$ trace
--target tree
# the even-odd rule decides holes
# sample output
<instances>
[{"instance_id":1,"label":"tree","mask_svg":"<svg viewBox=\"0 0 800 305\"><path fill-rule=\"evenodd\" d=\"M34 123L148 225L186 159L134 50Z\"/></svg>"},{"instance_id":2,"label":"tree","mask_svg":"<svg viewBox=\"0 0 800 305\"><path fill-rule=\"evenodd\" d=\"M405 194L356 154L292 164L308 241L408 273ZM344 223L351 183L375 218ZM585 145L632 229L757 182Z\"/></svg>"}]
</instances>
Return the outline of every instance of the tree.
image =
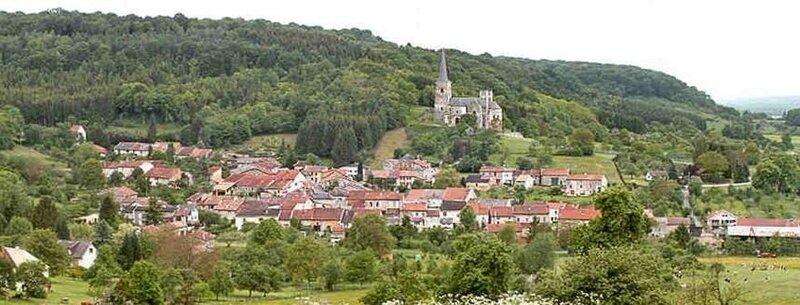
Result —
<instances>
[{"instance_id":1,"label":"tree","mask_svg":"<svg viewBox=\"0 0 800 305\"><path fill-rule=\"evenodd\" d=\"M4 260L0 260L0 298L7 298L11 297L12 292L16 290L16 283L17 283L14 272L14 268L8 260L2 259Z\"/></svg>"},{"instance_id":2,"label":"tree","mask_svg":"<svg viewBox=\"0 0 800 305\"><path fill-rule=\"evenodd\" d=\"M94 229L94 233L93 244L98 248L103 245L113 243L113 230L111 226L104 220L99 220L95 225Z\"/></svg>"},{"instance_id":3,"label":"tree","mask_svg":"<svg viewBox=\"0 0 800 305\"><path fill-rule=\"evenodd\" d=\"M335 166L342 166L357 160L358 152L357 138L352 128L346 127L342 132L336 133L333 144L331 148L331 153Z\"/></svg>"},{"instance_id":4,"label":"tree","mask_svg":"<svg viewBox=\"0 0 800 305\"><path fill-rule=\"evenodd\" d=\"M461 187L461 176L453 167L448 167L443 169L437 174L436 179L433 185L434 188L439 189L443 189L449 187Z\"/></svg>"},{"instance_id":5,"label":"tree","mask_svg":"<svg viewBox=\"0 0 800 305\"><path fill-rule=\"evenodd\" d=\"M269 218L259 223L255 228L251 230L250 235L250 242L260 245L264 245L271 241L282 240L285 238L285 233L283 228L274 218Z\"/></svg>"},{"instance_id":6,"label":"tree","mask_svg":"<svg viewBox=\"0 0 800 305\"><path fill-rule=\"evenodd\" d=\"M523 157L519 157L516 162L517 162L517 167L521 170L529 170L534 168L534 163L531 159Z\"/></svg>"},{"instance_id":7,"label":"tree","mask_svg":"<svg viewBox=\"0 0 800 305\"><path fill-rule=\"evenodd\" d=\"M9 150L21 142L21 138L24 121L22 114L18 108L9 105L0 106L0 150Z\"/></svg>"},{"instance_id":8,"label":"tree","mask_svg":"<svg viewBox=\"0 0 800 305\"><path fill-rule=\"evenodd\" d=\"M638 250L632 246L590 250L587 254L568 261L561 268L560 272L547 272L534 288L535 292L545 297L553 298L559 301L580 304L596 303L597 299L602 304L669 304L670 292L670 287L675 284L669 266L659 254L648 249Z\"/></svg>"},{"instance_id":9,"label":"tree","mask_svg":"<svg viewBox=\"0 0 800 305\"><path fill-rule=\"evenodd\" d=\"M0 168L0 212L10 224L12 218L23 215L29 208L29 199L27 195L27 188L21 176L15 172L14 172Z\"/></svg>"},{"instance_id":10,"label":"tree","mask_svg":"<svg viewBox=\"0 0 800 305\"><path fill-rule=\"evenodd\" d=\"M769 193L788 193L795 192L800 189L800 165L795 157L785 154L775 154L763 158L759 162L753 175L752 182L753 187Z\"/></svg>"},{"instance_id":11,"label":"tree","mask_svg":"<svg viewBox=\"0 0 800 305\"><path fill-rule=\"evenodd\" d=\"M58 239L61 240L71 240L72 238L71 232L70 232L68 223L67 222L67 218L63 216L60 216L57 221L55 227L55 231Z\"/></svg>"},{"instance_id":12,"label":"tree","mask_svg":"<svg viewBox=\"0 0 800 305\"><path fill-rule=\"evenodd\" d=\"M5 229L5 235L12 237L9 241L11 246L18 245L21 243L23 237L27 236L33 229L33 226L29 220L25 218L21 217L15 216L9 222Z\"/></svg>"},{"instance_id":13,"label":"tree","mask_svg":"<svg viewBox=\"0 0 800 305\"><path fill-rule=\"evenodd\" d=\"M136 261L130 270L128 276L133 303L138 304L157 305L164 304L164 296L160 281L160 270L153 264L146 261Z\"/></svg>"},{"instance_id":14,"label":"tree","mask_svg":"<svg viewBox=\"0 0 800 305\"><path fill-rule=\"evenodd\" d=\"M746 279L742 281L727 274L723 276L724 266L716 263L711 266L694 280L692 285L688 285L678 296L677 301L683 304L709 304L730 305L740 303L748 292L746 288Z\"/></svg>"},{"instance_id":15,"label":"tree","mask_svg":"<svg viewBox=\"0 0 800 305\"><path fill-rule=\"evenodd\" d=\"M114 279L118 278L123 274L122 269L116 260L117 254L117 249L112 245L103 245L97 248L98 253L93 265L84 273L84 279L88 279L89 284L93 295L102 295L102 293L114 283Z\"/></svg>"},{"instance_id":16,"label":"tree","mask_svg":"<svg viewBox=\"0 0 800 305\"><path fill-rule=\"evenodd\" d=\"M122 185L124 181L125 178L121 171L115 171L108 177L107 184L108 186L113 187L118 187Z\"/></svg>"},{"instance_id":17,"label":"tree","mask_svg":"<svg viewBox=\"0 0 800 305\"><path fill-rule=\"evenodd\" d=\"M24 242L24 248L47 265L51 274L55 275L59 275L64 272L71 262L71 257L67 249L59 243L54 232L49 230L41 229L36 229L27 236Z\"/></svg>"},{"instance_id":18,"label":"tree","mask_svg":"<svg viewBox=\"0 0 800 305\"><path fill-rule=\"evenodd\" d=\"M15 275L18 282L22 282L21 289L22 295L26 298L46 298L47 294L47 290L45 289L49 282L44 273L48 271L46 265L40 261L24 262L18 267Z\"/></svg>"},{"instance_id":19,"label":"tree","mask_svg":"<svg viewBox=\"0 0 800 305\"><path fill-rule=\"evenodd\" d=\"M784 133L781 138L781 144L785 150L791 150L795 147L794 146L792 142L792 138L790 134L788 133Z\"/></svg>"},{"instance_id":20,"label":"tree","mask_svg":"<svg viewBox=\"0 0 800 305\"><path fill-rule=\"evenodd\" d=\"M219 297L228 295L234 291L234 283L230 275L230 271L228 268L224 268L218 267L214 272L211 278L208 282L209 289L215 296L217 301L219 301Z\"/></svg>"},{"instance_id":21,"label":"tree","mask_svg":"<svg viewBox=\"0 0 800 305\"><path fill-rule=\"evenodd\" d=\"M507 292L511 289L514 275L516 270L509 246L498 239L484 234L467 234L457 238L453 244L455 254L452 269L451 280L447 291L456 295L469 295L495 297Z\"/></svg>"},{"instance_id":22,"label":"tree","mask_svg":"<svg viewBox=\"0 0 800 305\"><path fill-rule=\"evenodd\" d=\"M322 267L321 272L322 277L325 290L332 291L334 290L336 285L341 282L341 281L344 276L344 272L341 263L336 259L331 259Z\"/></svg>"},{"instance_id":23,"label":"tree","mask_svg":"<svg viewBox=\"0 0 800 305\"><path fill-rule=\"evenodd\" d=\"M728 169L729 165L728 161L724 156L717 152L713 151L708 151L698 156L696 163L703 171L703 172L707 174L716 176L724 172Z\"/></svg>"},{"instance_id":24,"label":"tree","mask_svg":"<svg viewBox=\"0 0 800 305\"><path fill-rule=\"evenodd\" d=\"M410 218L407 215L402 218L400 225L394 225L389 227L390 232L396 240L401 241L414 238L418 232L417 227L412 223Z\"/></svg>"},{"instance_id":25,"label":"tree","mask_svg":"<svg viewBox=\"0 0 800 305\"><path fill-rule=\"evenodd\" d=\"M394 239L386 226L385 218L379 215L371 214L356 217L343 242L345 246L355 250L371 249L380 255L386 255L390 252L394 243Z\"/></svg>"},{"instance_id":26,"label":"tree","mask_svg":"<svg viewBox=\"0 0 800 305\"><path fill-rule=\"evenodd\" d=\"M510 246L516 244L516 225L513 223L506 223L503 227L497 234L497 238L505 243Z\"/></svg>"},{"instance_id":27,"label":"tree","mask_svg":"<svg viewBox=\"0 0 800 305\"><path fill-rule=\"evenodd\" d=\"M784 121L786 125L793 126L800 126L800 109L790 109L785 113L784 117Z\"/></svg>"},{"instance_id":28,"label":"tree","mask_svg":"<svg viewBox=\"0 0 800 305\"><path fill-rule=\"evenodd\" d=\"M592 155L594 152L594 143L595 137L592 131L586 128L578 128L573 130L572 134L570 135L569 140L570 145L580 150L583 155Z\"/></svg>"},{"instance_id":29,"label":"tree","mask_svg":"<svg viewBox=\"0 0 800 305\"><path fill-rule=\"evenodd\" d=\"M361 284L362 285L373 280L377 276L378 262L373 252L369 250L363 250L354 253L345 259L345 277L348 281Z\"/></svg>"},{"instance_id":30,"label":"tree","mask_svg":"<svg viewBox=\"0 0 800 305\"><path fill-rule=\"evenodd\" d=\"M305 281L308 285L319 276L321 267L323 266L327 255L325 247L314 239L310 237L306 237L294 242L289 249L289 254L286 263L286 267L293 280L299 282Z\"/></svg>"},{"instance_id":31,"label":"tree","mask_svg":"<svg viewBox=\"0 0 800 305\"><path fill-rule=\"evenodd\" d=\"M134 264L136 262L145 258L146 256L140 240L139 233L135 232L127 232L124 237L117 253L117 261L123 270L129 270Z\"/></svg>"},{"instance_id":32,"label":"tree","mask_svg":"<svg viewBox=\"0 0 800 305\"><path fill-rule=\"evenodd\" d=\"M640 242L646 237L650 230L650 224L641 204L632 192L620 186L614 186L596 196L595 207L602 211L601 216L591 221L588 225L576 228L575 250L585 252L588 248L619 246Z\"/></svg>"},{"instance_id":33,"label":"tree","mask_svg":"<svg viewBox=\"0 0 800 305\"><path fill-rule=\"evenodd\" d=\"M148 205L145 210L144 221L145 225L156 225L161 224L164 220L163 215L163 211L161 206L158 202L155 197L151 197L149 201Z\"/></svg>"},{"instance_id":34,"label":"tree","mask_svg":"<svg viewBox=\"0 0 800 305\"><path fill-rule=\"evenodd\" d=\"M541 233L536 235L530 243L528 243L520 254L518 260L519 269L524 273L529 274L535 274L544 269L552 269L555 261L555 252L557 245L554 237L552 233Z\"/></svg>"},{"instance_id":35,"label":"tree","mask_svg":"<svg viewBox=\"0 0 800 305\"><path fill-rule=\"evenodd\" d=\"M39 229L49 229L53 230L59 218L59 214L58 210L51 200L51 196L42 196L39 201L39 202L34 208L31 216L32 222L33 227Z\"/></svg>"},{"instance_id":36,"label":"tree","mask_svg":"<svg viewBox=\"0 0 800 305\"><path fill-rule=\"evenodd\" d=\"M77 180L82 187L93 190L105 187L106 179L103 173L103 166L101 162L97 160L91 159L81 164L76 173Z\"/></svg>"},{"instance_id":37,"label":"tree","mask_svg":"<svg viewBox=\"0 0 800 305\"><path fill-rule=\"evenodd\" d=\"M281 270L279 268L282 261L274 248L255 244L248 244L244 251L236 257L233 267L233 280L237 288L248 291L250 297L253 291L263 292L265 294L278 289L282 278Z\"/></svg>"},{"instance_id":38,"label":"tree","mask_svg":"<svg viewBox=\"0 0 800 305\"><path fill-rule=\"evenodd\" d=\"M120 212L119 206L114 200L110 194L103 197L100 206L98 218L100 221L104 221L113 228L116 228L119 223L120 219L119 210Z\"/></svg>"},{"instance_id":39,"label":"tree","mask_svg":"<svg viewBox=\"0 0 800 305\"><path fill-rule=\"evenodd\" d=\"M69 223L67 224L71 238L72 239L76 240L89 241L93 241L95 238L95 229L93 226L83 223Z\"/></svg>"}]
</instances>

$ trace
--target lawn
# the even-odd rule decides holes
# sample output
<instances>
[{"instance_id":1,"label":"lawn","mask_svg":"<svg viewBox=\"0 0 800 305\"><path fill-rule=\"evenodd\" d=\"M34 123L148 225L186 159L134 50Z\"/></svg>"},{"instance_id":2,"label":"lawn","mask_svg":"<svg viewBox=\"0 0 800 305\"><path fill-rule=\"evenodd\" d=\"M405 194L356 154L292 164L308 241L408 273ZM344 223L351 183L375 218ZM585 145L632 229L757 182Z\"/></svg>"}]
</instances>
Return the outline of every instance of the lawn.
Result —
<instances>
[{"instance_id":1,"label":"lawn","mask_svg":"<svg viewBox=\"0 0 800 305\"><path fill-rule=\"evenodd\" d=\"M64 304L75 305L79 304L83 301L91 301L92 297L88 295L88 283L80 280L62 277L58 277L56 278L51 278L51 292L45 300L41 299L33 299L23 300L15 299L11 300L9 304L29 304L33 305L38 304ZM67 303L60 303L63 298L69 299Z\"/></svg>"},{"instance_id":2,"label":"lawn","mask_svg":"<svg viewBox=\"0 0 800 305\"><path fill-rule=\"evenodd\" d=\"M794 151L800 151L800 136L794 135L791 136L793 147L794 145ZM780 134L765 134L764 136L768 139L772 141L774 141L780 143L782 142L782 135Z\"/></svg>"},{"instance_id":3,"label":"lawn","mask_svg":"<svg viewBox=\"0 0 800 305\"><path fill-rule=\"evenodd\" d=\"M717 262L725 265L727 274L742 281L747 280L745 285L747 293L743 304L782 305L797 304L800 293L797 282L800 277L800 258L791 258L761 259L753 257L706 257L700 258L701 262L709 264ZM757 268L753 271L753 266L769 266L767 265L785 266L787 270L761 270Z\"/></svg>"},{"instance_id":4,"label":"lawn","mask_svg":"<svg viewBox=\"0 0 800 305\"><path fill-rule=\"evenodd\" d=\"M8 157L15 157L24 159L30 161L36 161L42 164L65 170L67 168L66 164L54 159L49 156L38 151L32 148L18 145L11 150L5 151L0 151L0 154L4 155Z\"/></svg>"},{"instance_id":5,"label":"lawn","mask_svg":"<svg viewBox=\"0 0 800 305\"><path fill-rule=\"evenodd\" d=\"M381 169L383 160L392 158L396 149L401 148L406 148L409 146L410 142L407 136L406 128L398 128L393 130L386 132L376 146L374 153L373 161L371 165L373 169Z\"/></svg>"},{"instance_id":6,"label":"lawn","mask_svg":"<svg viewBox=\"0 0 800 305\"><path fill-rule=\"evenodd\" d=\"M297 134L272 134L270 135L261 135L252 137L243 143L232 146L231 150L239 152L256 153L260 153L275 152L282 143L293 147L296 144Z\"/></svg>"}]
</instances>

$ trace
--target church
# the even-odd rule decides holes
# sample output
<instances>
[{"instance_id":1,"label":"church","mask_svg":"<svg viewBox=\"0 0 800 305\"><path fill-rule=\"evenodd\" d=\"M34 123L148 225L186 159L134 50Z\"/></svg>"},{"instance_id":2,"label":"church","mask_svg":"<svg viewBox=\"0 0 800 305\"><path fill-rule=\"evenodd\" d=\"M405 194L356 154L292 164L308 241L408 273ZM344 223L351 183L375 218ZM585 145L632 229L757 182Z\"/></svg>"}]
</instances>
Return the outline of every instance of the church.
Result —
<instances>
[{"instance_id":1,"label":"church","mask_svg":"<svg viewBox=\"0 0 800 305\"><path fill-rule=\"evenodd\" d=\"M476 118L476 123L479 128L488 129L502 130L503 126L503 117L502 110L498 104L493 100L493 94L491 90L481 90L478 97L452 97L452 83L448 78L446 61L444 49L442 49L441 54L438 78L436 82L436 91L434 97L434 117L448 126L455 126L461 119L464 115L471 114Z\"/></svg>"}]
</instances>

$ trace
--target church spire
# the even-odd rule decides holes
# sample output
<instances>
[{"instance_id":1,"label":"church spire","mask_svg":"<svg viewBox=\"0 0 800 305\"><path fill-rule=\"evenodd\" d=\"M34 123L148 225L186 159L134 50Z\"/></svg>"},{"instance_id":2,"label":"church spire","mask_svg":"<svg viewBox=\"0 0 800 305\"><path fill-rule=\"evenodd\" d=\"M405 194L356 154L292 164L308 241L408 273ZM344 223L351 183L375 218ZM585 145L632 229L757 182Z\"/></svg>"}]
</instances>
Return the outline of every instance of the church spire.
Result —
<instances>
[{"instance_id":1,"label":"church spire","mask_svg":"<svg viewBox=\"0 0 800 305\"><path fill-rule=\"evenodd\" d=\"M447 70L447 66L445 56L445 50L441 48L441 56L440 61L439 74L438 81L448 81Z\"/></svg>"}]
</instances>

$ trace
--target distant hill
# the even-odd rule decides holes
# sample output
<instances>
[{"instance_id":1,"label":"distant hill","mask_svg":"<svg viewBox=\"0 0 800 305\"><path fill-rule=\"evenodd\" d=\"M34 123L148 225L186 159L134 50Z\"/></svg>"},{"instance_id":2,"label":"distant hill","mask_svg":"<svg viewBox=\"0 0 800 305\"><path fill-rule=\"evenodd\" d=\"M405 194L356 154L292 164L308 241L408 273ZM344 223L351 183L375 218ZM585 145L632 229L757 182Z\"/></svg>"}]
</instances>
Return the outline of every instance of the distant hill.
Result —
<instances>
[{"instance_id":1,"label":"distant hill","mask_svg":"<svg viewBox=\"0 0 800 305\"><path fill-rule=\"evenodd\" d=\"M402 127L411 108L431 105L439 58L434 50L387 42L367 30L353 29L332 30L300 25L227 18L219 20L189 18L184 15L149 17L54 10L33 14L0 12L0 84L0 105L18 106L28 123L52 126L64 122L82 122L101 144L123 140L142 140L139 135L114 133L106 127L134 121L140 125L167 124L181 127L163 138L222 147L244 142L256 134L297 133L297 149L322 156L347 155L342 161L354 158L356 150L370 150L386 131ZM564 137L576 127L590 127L598 136L617 127L644 134L656 125L685 130L705 130L707 119L739 116L735 110L717 105L706 93L664 73L625 65L525 59L471 54L451 49L446 52L455 95L476 95L480 89L494 89L495 100L504 108L506 128L531 136Z\"/></svg>"},{"instance_id":2,"label":"distant hill","mask_svg":"<svg viewBox=\"0 0 800 305\"><path fill-rule=\"evenodd\" d=\"M800 96L784 96L782 97L758 97L724 100L719 100L720 104L735 108L736 109L742 111L747 111L755 113L764 113L773 116L782 116L785 111L796 108L800 108Z\"/></svg>"}]
</instances>

